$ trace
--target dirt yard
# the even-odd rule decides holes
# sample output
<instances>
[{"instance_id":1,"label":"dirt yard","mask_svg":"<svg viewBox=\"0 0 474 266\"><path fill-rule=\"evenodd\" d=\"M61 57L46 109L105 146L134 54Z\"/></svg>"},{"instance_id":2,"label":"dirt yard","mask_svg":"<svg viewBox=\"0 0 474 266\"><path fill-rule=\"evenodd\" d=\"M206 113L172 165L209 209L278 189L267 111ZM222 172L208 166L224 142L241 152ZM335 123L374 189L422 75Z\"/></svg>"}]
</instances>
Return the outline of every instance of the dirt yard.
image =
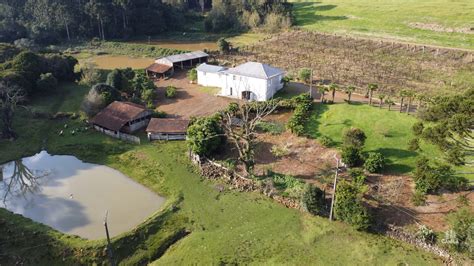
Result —
<instances>
[{"instance_id":1,"label":"dirt yard","mask_svg":"<svg viewBox=\"0 0 474 266\"><path fill-rule=\"evenodd\" d=\"M166 112L169 116L174 117L189 118L195 116L204 116L212 114L228 106L229 103L236 100L216 96L206 90L200 89L200 86L196 84L190 84L189 80L186 77L186 71L179 71L174 74L172 78L166 80L160 79L154 83L157 87L158 99L157 103L158 110ZM175 98L166 98L165 93L167 86L173 86L177 88L177 93Z\"/></svg>"}]
</instances>

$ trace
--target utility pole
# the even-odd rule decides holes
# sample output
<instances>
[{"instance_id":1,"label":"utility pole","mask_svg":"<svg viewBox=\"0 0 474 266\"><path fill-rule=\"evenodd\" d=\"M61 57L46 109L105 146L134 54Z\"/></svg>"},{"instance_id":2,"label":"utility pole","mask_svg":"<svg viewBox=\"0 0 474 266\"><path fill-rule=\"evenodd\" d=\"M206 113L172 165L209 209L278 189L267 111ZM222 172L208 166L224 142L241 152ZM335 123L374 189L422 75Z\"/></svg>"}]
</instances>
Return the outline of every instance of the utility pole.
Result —
<instances>
[{"instance_id":1,"label":"utility pole","mask_svg":"<svg viewBox=\"0 0 474 266\"><path fill-rule=\"evenodd\" d=\"M112 266L115 266L116 264L113 258L113 252L111 243L109 234L107 222L108 211L107 209L104 219L104 224L107 240L107 252L109 257L109 261Z\"/></svg>"},{"instance_id":2,"label":"utility pole","mask_svg":"<svg viewBox=\"0 0 474 266\"><path fill-rule=\"evenodd\" d=\"M335 199L336 188L337 182L338 173L339 165L340 160L334 154L334 158L336 161L336 167L334 181L333 188L333 192L331 202L330 212L329 216L329 220L332 221L333 219L333 211Z\"/></svg>"},{"instance_id":3,"label":"utility pole","mask_svg":"<svg viewBox=\"0 0 474 266\"><path fill-rule=\"evenodd\" d=\"M311 67L310 81L309 94L312 99L312 90L313 74L313 70Z\"/></svg>"}]
</instances>

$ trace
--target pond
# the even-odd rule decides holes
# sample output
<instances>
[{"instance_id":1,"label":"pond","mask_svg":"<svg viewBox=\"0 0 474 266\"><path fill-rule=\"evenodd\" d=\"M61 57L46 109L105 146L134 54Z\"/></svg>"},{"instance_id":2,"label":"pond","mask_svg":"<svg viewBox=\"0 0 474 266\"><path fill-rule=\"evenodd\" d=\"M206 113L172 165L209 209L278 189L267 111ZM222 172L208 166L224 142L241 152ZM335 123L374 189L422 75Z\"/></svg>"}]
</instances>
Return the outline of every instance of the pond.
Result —
<instances>
[{"instance_id":1,"label":"pond","mask_svg":"<svg viewBox=\"0 0 474 266\"><path fill-rule=\"evenodd\" d=\"M82 162L74 156L56 155L50 155L45 150L36 155L0 165L0 206L11 211L52 227L62 232L77 235L89 239L97 239L106 238L103 223L106 212L108 212L108 225L111 236L115 236L134 228L159 209L166 199L157 195L145 187L116 170L106 166Z\"/></svg>"},{"instance_id":2,"label":"pond","mask_svg":"<svg viewBox=\"0 0 474 266\"><path fill-rule=\"evenodd\" d=\"M106 69L111 70L117 68L125 68L129 67L133 69L143 69L154 63L154 58L136 58L128 56L116 55L102 55L98 56L94 56L88 59L83 59L79 61L89 61L93 63L100 69Z\"/></svg>"}]
</instances>

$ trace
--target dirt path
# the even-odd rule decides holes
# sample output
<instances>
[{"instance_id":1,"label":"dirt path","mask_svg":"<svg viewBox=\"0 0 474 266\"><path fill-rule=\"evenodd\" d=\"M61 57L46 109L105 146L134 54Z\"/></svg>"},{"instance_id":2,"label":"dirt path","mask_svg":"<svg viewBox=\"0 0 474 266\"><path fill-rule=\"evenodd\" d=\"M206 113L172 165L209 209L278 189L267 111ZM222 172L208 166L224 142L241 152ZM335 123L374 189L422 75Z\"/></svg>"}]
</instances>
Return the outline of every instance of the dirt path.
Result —
<instances>
[{"instance_id":1,"label":"dirt path","mask_svg":"<svg viewBox=\"0 0 474 266\"><path fill-rule=\"evenodd\" d=\"M195 116L204 116L212 114L227 107L229 103L235 101L231 99L222 97L218 97L208 92L201 90L199 85L194 84L190 84L185 71L175 72L172 78L165 80L159 80L154 83L157 87L158 99L159 99L156 103L158 107L158 110L166 112L169 116L176 117L189 118ZM165 97L165 93L168 86L173 86L177 88L177 93L176 97L171 99Z\"/></svg>"}]
</instances>

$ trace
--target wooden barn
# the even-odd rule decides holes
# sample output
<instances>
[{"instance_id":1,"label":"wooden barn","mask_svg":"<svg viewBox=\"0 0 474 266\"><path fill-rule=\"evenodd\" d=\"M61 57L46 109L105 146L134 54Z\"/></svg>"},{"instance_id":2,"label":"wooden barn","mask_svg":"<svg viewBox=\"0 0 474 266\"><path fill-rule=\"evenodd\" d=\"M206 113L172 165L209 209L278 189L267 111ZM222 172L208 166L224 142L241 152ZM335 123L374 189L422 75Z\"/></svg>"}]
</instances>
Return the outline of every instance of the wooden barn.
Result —
<instances>
[{"instance_id":1,"label":"wooden barn","mask_svg":"<svg viewBox=\"0 0 474 266\"><path fill-rule=\"evenodd\" d=\"M169 118L152 118L148 125L146 130L147 134L149 140L186 140L186 134L189 123L189 120Z\"/></svg>"},{"instance_id":2,"label":"wooden barn","mask_svg":"<svg viewBox=\"0 0 474 266\"><path fill-rule=\"evenodd\" d=\"M152 112L141 105L129 102L114 101L94 117L91 122L96 129L106 133L113 133L117 135L121 132L126 133L132 133L146 126L150 120Z\"/></svg>"},{"instance_id":3,"label":"wooden barn","mask_svg":"<svg viewBox=\"0 0 474 266\"><path fill-rule=\"evenodd\" d=\"M175 69L182 69L191 68L199 64L207 62L209 55L202 51L195 51L186 53L173 55L156 59L153 64L146 68L146 72L149 77L157 78L169 76L173 74Z\"/></svg>"}]
</instances>

